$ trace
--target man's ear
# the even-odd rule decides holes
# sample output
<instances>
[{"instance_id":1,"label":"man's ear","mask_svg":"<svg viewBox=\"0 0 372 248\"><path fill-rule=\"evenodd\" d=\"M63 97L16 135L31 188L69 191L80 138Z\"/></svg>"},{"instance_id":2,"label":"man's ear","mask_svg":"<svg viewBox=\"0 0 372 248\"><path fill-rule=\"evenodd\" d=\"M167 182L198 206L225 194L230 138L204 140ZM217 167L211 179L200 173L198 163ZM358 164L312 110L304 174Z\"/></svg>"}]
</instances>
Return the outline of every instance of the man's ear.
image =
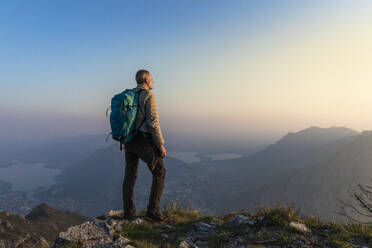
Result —
<instances>
[{"instance_id":1,"label":"man's ear","mask_svg":"<svg viewBox=\"0 0 372 248\"><path fill-rule=\"evenodd\" d=\"M149 87L148 81L149 83L149 76L147 76L145 80L146 85Z\"/></svg>"}]
</instances>

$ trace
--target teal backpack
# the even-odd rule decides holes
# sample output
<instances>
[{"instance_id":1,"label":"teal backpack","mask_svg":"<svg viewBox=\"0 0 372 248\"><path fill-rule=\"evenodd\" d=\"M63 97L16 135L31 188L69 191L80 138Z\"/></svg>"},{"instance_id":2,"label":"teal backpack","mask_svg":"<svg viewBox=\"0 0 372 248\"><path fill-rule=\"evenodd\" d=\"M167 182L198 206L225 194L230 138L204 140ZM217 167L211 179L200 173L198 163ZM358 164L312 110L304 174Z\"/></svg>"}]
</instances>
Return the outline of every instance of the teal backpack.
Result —
<instances>
[{"instance_id":1,"label":"teal backpack","mask_svg":"<svg viewBox=\"0 0 372 248\"><path fill-rule=\"evenodd\" d=\"M120 142L120 150L122 150L122 144L129 141L138 134L136 129L135 131L135 122L138 108L139 104L139 91L138 93L135 87L134 89L127 89L120 93L114 96L111 101L111 105L110 124L112 132L111 133L113 139Z\"/></svg>"}]
</instances>

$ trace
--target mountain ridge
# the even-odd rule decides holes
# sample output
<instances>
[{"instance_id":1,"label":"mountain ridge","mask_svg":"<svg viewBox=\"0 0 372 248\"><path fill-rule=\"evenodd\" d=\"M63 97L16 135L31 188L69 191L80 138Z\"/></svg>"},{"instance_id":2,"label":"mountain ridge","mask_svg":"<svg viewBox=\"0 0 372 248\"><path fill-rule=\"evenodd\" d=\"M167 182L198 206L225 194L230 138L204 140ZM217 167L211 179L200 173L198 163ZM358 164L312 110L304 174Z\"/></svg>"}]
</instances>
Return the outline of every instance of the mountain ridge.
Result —
<instances>
[{"instance_id":1,"label":"mountain ridge","mask_svg":"<svg viewBox=\"0 0 372 248\"><path fill-rule=\"evenodd\" d=\"M88 218L72 213L53 208L44 203L37 206L32 210L26 216L18 214L17 216L9 212L0 212L0 248L33 247L38 248L49 247L51 243L60 232L65 230L72 225L77 225L89 220Z\"/></svg>"},{"instance_id":2,"label":"mountain ridge","mask_svg":"<svg viewBox=\"0 0 372 248\"><path fill-rule=\"evenodd\" d=\"M165 217L164 221L156 222L144 217L145 209L138 213L137 217L131 220L123 220L123 210L117 211L111 210L93 219L83 219L65 226L56 230L52 229L53 225L45 226L45 222L36 224L34 229L28 229L19 234L20 220L29 225L29 221L21 215L13 215L8 212L0 212L0 248L7 248L74 248L78 247L91 248L104 247L109 248L155 248L159 247L180 248L214 248L219 247L246 248L261 247L265 248L292 247L353 247L357 248L370 247L372 243L372 227L359 224L346 223L324 222L315 217L303 215L297 210L291 206L281 205L270 207L261 207L252 212L242 210L220 215L203 215L195 209L185 208L176 202L172 202L161 209ZM53 208L43 203L34 209L33 214L46 211L57 214L52 221L59 219L64 219L64 212ZM41 219L45 218L45 214L41 213ZM44 228L44 232L40 232L39 228Z\"/></svg>"},{"instance_id":3,"label":"mountain ridge","mask_svg":"<svg viewBox=\"0 0 372 248\"><path fill-rule=\"evenodd\" d=\"M304 213L309 213L309 211L326 219L336 218L335 214L340 210L340 205L338 199L344 199L349 198L348 191L356 188L359 183L365 185L370 183L372 172L372 153L372 132L367 132L359 135L353 140L345 145L345 147L334 154L328 157L328 159L319 164L296 171L286 179L272 186L261 193L260 201L264 204L269 204L280 199L296 203ZM309 209L315 201L333 207L335 213L330 213L319 208L316 211Z\"/></svg>"}]
</instances>

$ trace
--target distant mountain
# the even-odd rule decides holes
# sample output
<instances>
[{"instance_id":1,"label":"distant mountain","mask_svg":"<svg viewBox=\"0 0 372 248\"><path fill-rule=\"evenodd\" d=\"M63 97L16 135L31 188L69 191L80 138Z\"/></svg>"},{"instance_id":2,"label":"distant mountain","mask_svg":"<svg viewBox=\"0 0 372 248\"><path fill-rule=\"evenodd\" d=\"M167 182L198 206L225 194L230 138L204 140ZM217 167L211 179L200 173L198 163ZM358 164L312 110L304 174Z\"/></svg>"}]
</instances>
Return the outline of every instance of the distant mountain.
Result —
<instances>
[{"instance_id":1,"label":"distant mountain","mask_svg":"<svg viewBox=\"0 0 372 248\"><path fill-rule=\"evenodd\" d=\"M167 171L163 203L176 199L185 205L199 208L203 212L213 213L218 212L226 212L242 208L251 209L257 207L261 202L268 203L283 201L294 198L291 194L287 196L275 191L277 185L287 188L299 188L293 191L303 196L307 195L306 191L300 191L304 188L294 184L289 184L293 174L302 171L306 171L302 176L307 180L317 181L323 167L326 171L333 157L338 157L341 151L347 152L355 142L366 135L347 128L339 127L323 128L311 127L296 133L289 133L274 144L250 156L220 161L211 161L196 163L190 165L173 158L168 157L165 162ZM60 206L65 209L74 209L65 204L71 202L85 211L79 212L90 217L113 208L118 209L122 208L121 195L121 187L124 174L124 162L123 153L118 151L118 147L112 146L107 148L98 150L90 157L64 170L58 177L58 184L50 189L39 192L38 197L43 201ZM151 182L151 175L145 165L141 164L139 168L139 176L136 186L136 202L139 209L146 206ZM318 191L314 191L313 203L323 207L324 211L310 211L304 209L305 213L318 213L323 217L333 209L332 205L323 205L316 200ZM305 203L311 210L316 209L304 197L297 201ZM315 167L319 168L313 177L307 178L307 173L311 172ZM358 147L368 152L369 148ZM362 170L356 173L367 173ZM273 193L277 196L271 198ZM359 153L359 156L367 156ZM338 187L336 181L334 187ZM310 181L306 185L311 185Z\"/></svg>"},{"instance_id":2,"label":"distant mountain","mask_svg":"<svg viewBox=\"0 0 372 248\"><path fill-rule=\"evenodd\" d=\"M310 214L317 215L330 220L339 218L337 213L340 209L341 205L338 199L345 199L350 197L347 193L348 190L355 189L358 183L367 184L371 184L370 179L372 179L372 130L363 132L350 142L344 144L339 150L313 166L301 169L294 172L285 179L273 185L262 191L257 192L260 203L265 204L277 202L292 202L301 209L304 214Z\"/></svg>"},{"instance_id":3,"label":"distant mountain","mask_svg":"<svg viewBox=\"0 0 372 248\"><path fill-rule=\"evenodd\" d=\"M252 169L259 171L260 168L264 168L264 171L268 177L267 173L274 174L273 176L276 177L281 174L286 174L288 170L290 170L305 167L313 164L316 160L320 160L324 157L323 153L324 149L323 147L336 141L351 139L356 136L358 132L347 128L339 127L324 128L316 127L311 127L295 133L289 133L277 142L252 156L240 159L245 162L244 168L248 172L252 172ZM237 166L241 166L239 163Z\"/></svg>"},{"instance_id":4,"label":"distant mountain","mask_svg":"<svg viewBox=\"0 0 372 248\"><path fill-rule=\"evenodd\" d=\"M59 232L66 230L69 226L81 224L89 219L86 217L52 208L45 204L41 204L33 209L27 216L19 215L14 215L9 212L0 212L0 247L40 247L38 248L46 247L50 247L50 243L56 238Z\"/></svg>"},{"instance_id":5,"label":"distant mountain","mask_svg":"<svg viewBox=\"0 0 372 248\"><path fill-rule=\"evenodd\" d=\"M81 135L78 136L55 138L34 145L30 145L26 147L22 147L21 149L15 149L7 155L3 155L2 160L6 159L9 160L15 160L27 163L40 163L38 162L46 163L48 167L55 168L63 168L70 165L70 164L81 160L91 155L96 150L100 148L107 147L113 143L110 141L106 141L106 135Z\"/></svg>"},{"instance_id":6,"label":"distant mountain","mask_svg":"<svg viewBox=\"0 0 372 248\"><path fill-rule=\"evenodd\" d=\"M336 127L324 128L313 126L311 127L295 133L291 132L278 141L275 145L283 148L287 147L293 149L307 149L313 147L324 145L331 143L345 137L354 136L360 133L356 131L345 127Z\"/></svg>"},{"instance_id":7,"label":"distant mountain","mask_svg":"<svg viewBox=\"0 0 372 248\"><path fill-rule=\"evenodd\" d=\"M198 191L205 191L209 201L214 207L214 211L229 211L233 210L235 206L242 206L245 199L249 198L250 203L252 201L248 193L284 179L294 170L307 167L319 163L335 152L342 148L343 144L352 141L359 133L351 129L335 127L327 128L312 127L296 133L289 133L277 142L258 152L252 155L230 160L199 163L207 169L201 174L201 178L195 178L193 185L198 185Z\"/></svg>"}]
</instances>

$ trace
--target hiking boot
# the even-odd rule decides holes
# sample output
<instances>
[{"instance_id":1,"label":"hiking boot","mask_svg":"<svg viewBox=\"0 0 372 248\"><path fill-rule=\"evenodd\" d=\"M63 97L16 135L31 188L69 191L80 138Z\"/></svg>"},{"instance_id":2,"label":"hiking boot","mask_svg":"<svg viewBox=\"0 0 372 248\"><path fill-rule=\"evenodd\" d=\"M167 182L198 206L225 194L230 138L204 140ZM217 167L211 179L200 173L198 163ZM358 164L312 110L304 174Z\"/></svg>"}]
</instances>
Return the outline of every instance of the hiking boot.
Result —
<instances>
[{"instance_id":1,"label":"hiking boot","mask_svg":"<svg viewBox=\"0 0 372 248\"><path fill-rule=\"evenodd\" d=\"M164 221L165 219L165 218L160 212L150 213L152 212L147 212L145 216L146 217L154 221Z\"/></svg>"}]
</instances>

